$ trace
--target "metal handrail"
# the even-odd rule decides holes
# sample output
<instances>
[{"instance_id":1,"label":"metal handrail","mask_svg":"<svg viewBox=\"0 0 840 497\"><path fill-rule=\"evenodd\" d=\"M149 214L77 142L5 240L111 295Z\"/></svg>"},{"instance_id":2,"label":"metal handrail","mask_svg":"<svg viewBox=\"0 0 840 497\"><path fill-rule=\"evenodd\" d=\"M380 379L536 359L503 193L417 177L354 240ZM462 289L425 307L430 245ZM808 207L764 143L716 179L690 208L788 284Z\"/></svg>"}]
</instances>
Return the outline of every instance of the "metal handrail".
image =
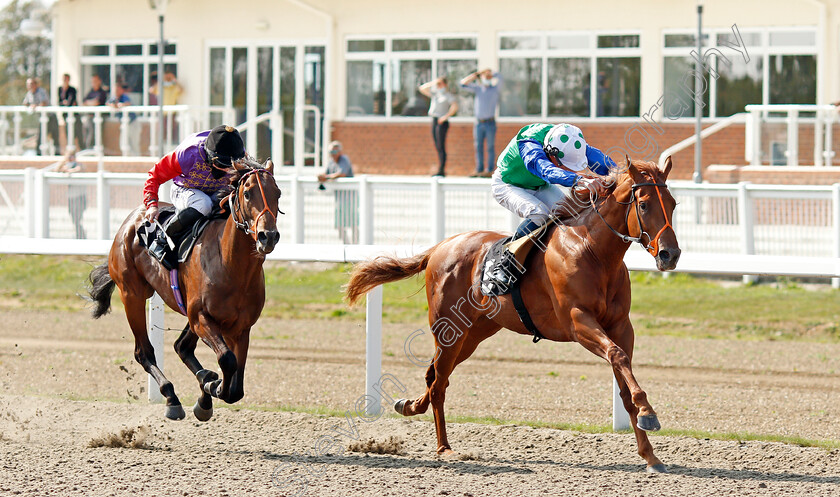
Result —
<instances>
[{"instance_id":1,"label":"metal handrail","mask_svg":"<svg viewBox=\"0 0 840 497\"><path fill-rule=\"evenodd\" d=\"M746 122L747 113L738 113L720 121L702 130L700 136L703 139L735 123L741 123ZM665 160L670 156L695 144L697 140L697 135L692 135L687 138L667 148L660 154L658 163L660 167L664 167Z\"/></svg>"}]
</instances>

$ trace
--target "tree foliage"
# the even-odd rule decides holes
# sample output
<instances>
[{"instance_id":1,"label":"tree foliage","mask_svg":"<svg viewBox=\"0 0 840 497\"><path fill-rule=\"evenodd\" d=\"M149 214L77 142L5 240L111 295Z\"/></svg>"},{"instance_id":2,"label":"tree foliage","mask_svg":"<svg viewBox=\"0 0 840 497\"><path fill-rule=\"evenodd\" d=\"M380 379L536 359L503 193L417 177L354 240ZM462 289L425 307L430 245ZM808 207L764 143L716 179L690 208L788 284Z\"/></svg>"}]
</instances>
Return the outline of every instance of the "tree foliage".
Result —
<instances>
[{"instance_id":1,"label":"tree foliage","mask_svg":"<svg viewBox=\"0 0 840 497\"><path fill-rule=\"evenodd\" d=\"M20 30L21 22L30 18L41 21L48 28L51 24L49 11L40 0L11 0L7 6L0 11L0 83L0 103L7 105L18 105L26 92L25 81L27 77L37 77L41 79L43 87L49 92L51 47L49 39L43 36L32 37L22 34Z\"/></svg>"}]
</instances>

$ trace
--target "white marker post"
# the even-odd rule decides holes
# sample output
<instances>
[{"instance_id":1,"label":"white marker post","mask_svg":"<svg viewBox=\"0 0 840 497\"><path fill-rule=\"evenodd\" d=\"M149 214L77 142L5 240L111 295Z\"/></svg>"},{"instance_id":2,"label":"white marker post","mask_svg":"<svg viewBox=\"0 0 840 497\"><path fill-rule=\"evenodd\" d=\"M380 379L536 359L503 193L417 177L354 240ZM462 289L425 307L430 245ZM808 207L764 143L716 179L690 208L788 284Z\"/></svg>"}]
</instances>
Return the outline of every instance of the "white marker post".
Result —
<instances>
[{"instance_id":1,"label":"white marker post","mask_svg":"<svg viewBox=\"0 0 840 497\"><path fill-rule=\"evenodd\" d=\"M616 431L628 430L631 428L629 415L625 408L620 395L620 390L616 380L613 376L613 430Z\"/></svg>"},{"instance_id":2,"label":"white marker post","mask_svg":"<svg viewBox=\"0 0 840 497\"><path fill-rule=\"evenodd\" d=\"M161 297L155 292L152 297L148 300L148 318L147 322L149 339L154 349L156 363L159 369L163 372L164 368L164 303ZM159 403L163 401L163 397L160 393L158 384L150 374L148 377L148 397L150 402Z\"/></svg>"},{"instance_id":3,"label":"white marker post","mask_svg":"<svg viewBox=\"0 0 840 497\"><path fill-rule=\"evenodd\" d=\"M383 289L381 285L372 289L366 296L366 395L373 397L377 401L366 404L366 412L368 416L375 416L381 412L381 396L374 387L379 381L381 377L382 333L382 313Z\"/></svg>"}]
</instances>

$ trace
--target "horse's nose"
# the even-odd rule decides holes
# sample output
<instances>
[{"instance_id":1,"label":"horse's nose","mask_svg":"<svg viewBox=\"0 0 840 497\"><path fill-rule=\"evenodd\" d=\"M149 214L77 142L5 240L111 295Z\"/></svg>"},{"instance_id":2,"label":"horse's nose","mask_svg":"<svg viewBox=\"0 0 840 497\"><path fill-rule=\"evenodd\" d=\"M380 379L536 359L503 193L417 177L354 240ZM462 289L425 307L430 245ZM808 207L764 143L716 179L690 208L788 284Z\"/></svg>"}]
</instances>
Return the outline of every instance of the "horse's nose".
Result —
<instances>
[{"instance_id":1,"label":"horse's nose","mask_svg":"<svg viewBox=\"0 0 840 497\"><path fill-rule=\"evenodd\" d=\"M271 252L279 240L279 232L275 230L271 230L269 231L260 231L257 236L258 243L263 250L261 250L265 253Z\"/></svg>"},{"instance_id":2,"label":"horse's nose","mask_svg":"<svg viewBox=\"0 0 840 497\"><path fill-rule=\"evenodd\" d=\"M678 248L667 248L659 251L658 256L659 260L661 261L662 265L671 269L675 267L679 259L682 251Z\"/></svg>"}]
</instances>

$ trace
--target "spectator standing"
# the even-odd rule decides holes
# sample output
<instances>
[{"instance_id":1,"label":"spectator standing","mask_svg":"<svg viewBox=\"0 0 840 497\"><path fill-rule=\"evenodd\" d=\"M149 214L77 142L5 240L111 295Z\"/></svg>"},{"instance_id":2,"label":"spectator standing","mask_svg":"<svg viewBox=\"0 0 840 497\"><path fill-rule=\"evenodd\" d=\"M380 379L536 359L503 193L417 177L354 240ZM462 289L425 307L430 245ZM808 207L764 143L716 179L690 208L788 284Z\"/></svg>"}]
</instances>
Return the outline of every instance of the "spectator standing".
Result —
<instances>
[{"instance_id":1,"label":"spectator standing","mask_svg":"<svg viewBox=\"0 0 840 497\"><path fill-rule=\"evenodd\" d=\"M500 87L502 80L500 73L495 73L489 68L481 71L477 71L467 76L460 81L461 88L474 94L475 109L474 144L476 155L476 172L471 177L491 177L495 162L495 142L496 128L495 115L499 100ZM486 142L486 157L484 151Z\"/></svg>"},{"instance_id":2,"label":"spectator standing","mask_svg":"<svg viewBox=\"0 0 840 497\"><path fill-rule=\"evenodd\" d=\"M335 194L335 213L334 226L339 232L343 244L356 244L359 240L358 195L355 189L343 190L336 189ZM343 177L350 178L354 176L352 165L347 155L343 153L342 144L338 141L334 141L329 144L330 158L324 173L318 175L318 181L322 183L319 188L324 189L323 183Z\"/></svg>"},{"instance_id":3,"label":"spectator standing","mask_svg":"<svg viewBox=\"0 0 840 497\"><path fill-rule=\"evenodd\" d=\"M83 225L83 216L86 206L87 188L83 185L70 184L68 187L68 211L74 224L75 236L76 239L86 239L86 234ZM64 158L58 168L58 172L65 172L69 176L82 170L76 159L76 148L72 145L68 145Z\"/></svg>"},{"instance_id":4,"label":"spectator standing","mask_svg":"<svg viewBox=\"0 0 840 497\"><path fill-rule=\"evenodd\" d=\"M95 74L91 76L91 89L86 95L82 105L89 106L100 106L104 105L108 99L107 91L102 87L102 80L99 75ZM90 113L84 117L84 138L85 148L91 148L95 142L93 135L95 131Z\"/></svg>"},{"instance_id":5,"label":"spectator standing","mask_svg":"<svg viewBox=\"0 0 840 497\"><path fill-rule=\"evenodd\" d=\"M118 84L115 89L115 94L105 103L109 106L116 109L120 109L132 105L131 100L127 92L128 86L124 84ZM132 154L136 153L138 147L139 135L139 130L135 129L136 114L132 112L128 112L129 122L129 127L127 131L128 135L128 145ZM123 115L122 112L118 112L113 115L117 120L121 120Z\"/></svg>"},{"instance_id":6,"label":"spectator standing","mask_svg":"<svg viewBox=\"0 0 840 497\"><path fill-rule=\"evenodd\" d=\"M62 84L58 90L58 98L59 106L71 107L78 105L76 88L70 85L70 75L66 73L63 76ZM75 143L80 145L82 141L82 134L81 115L77 114L75 116L74 129ZM67 149L74 145L68 138L67 145ZM63 114L62 117L66 122L68 114Z\"/></svg>"},{"instance_id":7,"label":"spectator standing","mask_svg":"<svg viewBox=\"0 0 840 497\"><path fill-rule=\"evenodd\" d=\"M49 105L49 98L46 92L40 85L40 80L34 77L26 79L27 92L24 97L22 104L29 107L31 112L34 112L37 107ZM58 134L58 124L55 114L49 114L47 128L48 134L52 136L55 148L55 153L60 153L60 144ZM38 129L36 151L37 155L42 155L41 146L43 138L42 131L39 118L38 123Z\"/></svg>"},{"instance_id":8,"label":"spectator standing","mask_svg":"<svg viewBox=\"0 0 840 497\"><path fill-rule=\"evenodd\" d=\"M446 152L445 143L446 137L449 127L449 118L453 116L458 110L457 99L449 92L446 77L441 77L432 81L425 83L418 88L420 92L431 99L428 115L432 117L432 134L439 161L439 165L438 170L435 176L445 176Z\"/></svg>"}]
</instances>

